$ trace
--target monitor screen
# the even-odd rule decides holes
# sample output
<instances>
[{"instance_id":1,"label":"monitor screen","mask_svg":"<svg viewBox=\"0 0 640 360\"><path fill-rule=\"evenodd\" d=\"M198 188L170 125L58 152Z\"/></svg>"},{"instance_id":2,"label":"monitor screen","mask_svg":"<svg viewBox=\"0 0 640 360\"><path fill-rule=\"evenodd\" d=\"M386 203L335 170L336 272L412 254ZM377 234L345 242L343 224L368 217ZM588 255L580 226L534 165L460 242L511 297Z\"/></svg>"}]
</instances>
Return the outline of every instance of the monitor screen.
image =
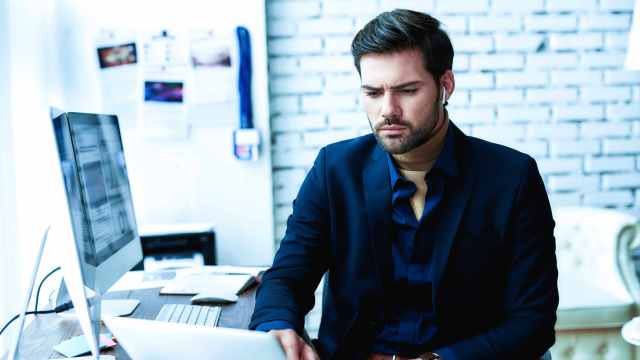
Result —
<instances>
[{"instance_id":1,"label":"monitor screen","mask_svg":"<svg viewBox=\"0 0 640 360\"><path fill-rule=\"evenodd\" d=\"M118 252L132 242L139 242L131 194L118 122L116 116L78 113L65 113L54 120L54 129L59 152L71 218L71 223L79 256L83 267L83 274L88 286L92 288L98 276L95 272ZM128 271L132 265L122 264L123 272Z\"/></svg>"}]
</instances>

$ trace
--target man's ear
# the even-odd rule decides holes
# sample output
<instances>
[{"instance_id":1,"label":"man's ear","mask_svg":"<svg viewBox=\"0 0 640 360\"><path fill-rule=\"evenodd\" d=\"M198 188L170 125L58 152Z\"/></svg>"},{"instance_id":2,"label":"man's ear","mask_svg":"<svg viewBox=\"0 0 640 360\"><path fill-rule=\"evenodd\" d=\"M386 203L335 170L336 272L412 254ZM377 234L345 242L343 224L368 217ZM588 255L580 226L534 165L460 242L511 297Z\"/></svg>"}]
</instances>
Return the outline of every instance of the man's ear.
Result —
<instances>
[{"instance_id":1,"label":"man's ear","mask_svg":"<svg viewBox=\"0 0 640 360\"><path fill-rule=\"evenodd\" d=\"M455 80L453 72L450 70L446 70L444 74L440 77L440 86L444 88L446 91L446 98L443 100L447 101L453 93L455 89Z\"/></svg>"}]
</instances>

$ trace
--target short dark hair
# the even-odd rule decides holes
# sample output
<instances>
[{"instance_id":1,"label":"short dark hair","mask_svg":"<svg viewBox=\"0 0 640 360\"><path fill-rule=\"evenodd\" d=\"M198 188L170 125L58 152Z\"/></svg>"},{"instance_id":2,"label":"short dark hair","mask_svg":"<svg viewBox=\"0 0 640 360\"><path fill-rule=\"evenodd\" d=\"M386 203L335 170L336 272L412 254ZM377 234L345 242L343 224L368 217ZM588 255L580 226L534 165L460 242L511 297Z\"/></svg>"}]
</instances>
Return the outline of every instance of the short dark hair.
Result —
<instances>
[{"instance_id":1,"label":"short dark hair","mask_svg":"<svg viewBox=\"0 0 640 360\"><path fill-rule=\"evenodd\" d=\"M363 55L374 53L390 53L410 49L416 49L421 52L426 70L433 76L438 85L442 74L452 69L453 55L453 47L447 33L441 29L439 20L425 13L404 9L398 9L382 13L365 25L355 36L351 45L351 52L354 58L355 67L360 75L360 61Z\"/></svg>"}]
</instances>

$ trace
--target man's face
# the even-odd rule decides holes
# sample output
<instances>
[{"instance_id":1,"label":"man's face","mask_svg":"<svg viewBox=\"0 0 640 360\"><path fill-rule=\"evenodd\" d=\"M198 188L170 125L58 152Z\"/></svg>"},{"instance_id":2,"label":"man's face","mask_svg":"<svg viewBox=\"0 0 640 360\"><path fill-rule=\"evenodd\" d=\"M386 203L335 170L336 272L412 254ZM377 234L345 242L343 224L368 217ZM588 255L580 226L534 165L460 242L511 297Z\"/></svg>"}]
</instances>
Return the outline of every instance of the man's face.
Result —
<instances>
[{"instance_id":1,"label":"man's face","mask_svg":"<svg viewBox=\"0 0 640 360\"><path fill-rule=\"evenodd\" d=\"M418 50L404 50L387 54L369 54L362 56L360 64L361 71L362 93L362 102L373 132L380 144L389 152L393 154L403 154L423 144L433 136L434 130L440 116L441 108L439 100L441 94L432 75L424 67L422 56Z\"/></svg>"}]
</instances>

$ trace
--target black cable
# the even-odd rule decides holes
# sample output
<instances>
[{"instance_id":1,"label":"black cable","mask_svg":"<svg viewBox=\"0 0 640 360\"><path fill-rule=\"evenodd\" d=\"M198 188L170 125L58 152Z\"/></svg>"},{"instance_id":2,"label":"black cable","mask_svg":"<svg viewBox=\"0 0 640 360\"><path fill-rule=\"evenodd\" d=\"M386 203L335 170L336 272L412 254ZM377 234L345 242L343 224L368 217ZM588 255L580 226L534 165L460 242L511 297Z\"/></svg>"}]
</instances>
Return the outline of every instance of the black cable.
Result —
<instances>
[{"instance_id":1,"label":"black cable","mask_svg":"<svg viewBox=\"0 0 640 360\"><path fill-rule=\"evenodd\" d=\"M62 312L67 310L73 307L73 305L71 301L69 301L65 303L60 305L55 308L50 310L32 311L28 311L24 314L26 315L36 315L56 313ZM20 314L17 314L11 319L6 323L0 331L0 337L2 334L9 325L18 318L19 318Z\"/></svg>"},{"instance_id":2,"label":"black cable","mask_svg":"<svg viewBox=\"0 0 640 360\"><path fill-rule=\"evenodd\" d=\"M16 315L12 318L12 319L8 321L0 331L0 335L2 335L2 334L9 325L14 321L19 318L20 314ZM32 311L26 312L25 315L38 314L46 314L53 313L56 311L54 310L46 310L44 311L38 311L40 312Z\"/></svg>"},{"instance_id":3,"label":"black cable","mask_svg":"<svg viewBox=\"0 0 640 360\"><path fill-rule=\"evenodd\" d=\"M38 311L38 304L40 291L42 286L47 278L60 269L60 267L56 267L56 268L49 272L41 281L39 285L37 290L35 303L35 307L34 311L27 311L24 315L35 315L57 313L62 312L67 310L73 307L72 301L69 301L60 305L55 308L50 310ZM0 336L12 322L19 318L20 314L16 315L6 323L0 331Z\"/></svg>"},{"instance_id":4,"label":"black cable","mask_svg":"<svg viewBox=\"0 0 640 360\"><path fill-rule=\"evenodd\" d=\"M38 309L39 297L42 286L47 278L53 274L54 273L61 269L61 267L56 267L56 268L49 272L41 281L38 287L35 300L35 304L34 313L38 314Z\"/></svg>"}]
</instances>

